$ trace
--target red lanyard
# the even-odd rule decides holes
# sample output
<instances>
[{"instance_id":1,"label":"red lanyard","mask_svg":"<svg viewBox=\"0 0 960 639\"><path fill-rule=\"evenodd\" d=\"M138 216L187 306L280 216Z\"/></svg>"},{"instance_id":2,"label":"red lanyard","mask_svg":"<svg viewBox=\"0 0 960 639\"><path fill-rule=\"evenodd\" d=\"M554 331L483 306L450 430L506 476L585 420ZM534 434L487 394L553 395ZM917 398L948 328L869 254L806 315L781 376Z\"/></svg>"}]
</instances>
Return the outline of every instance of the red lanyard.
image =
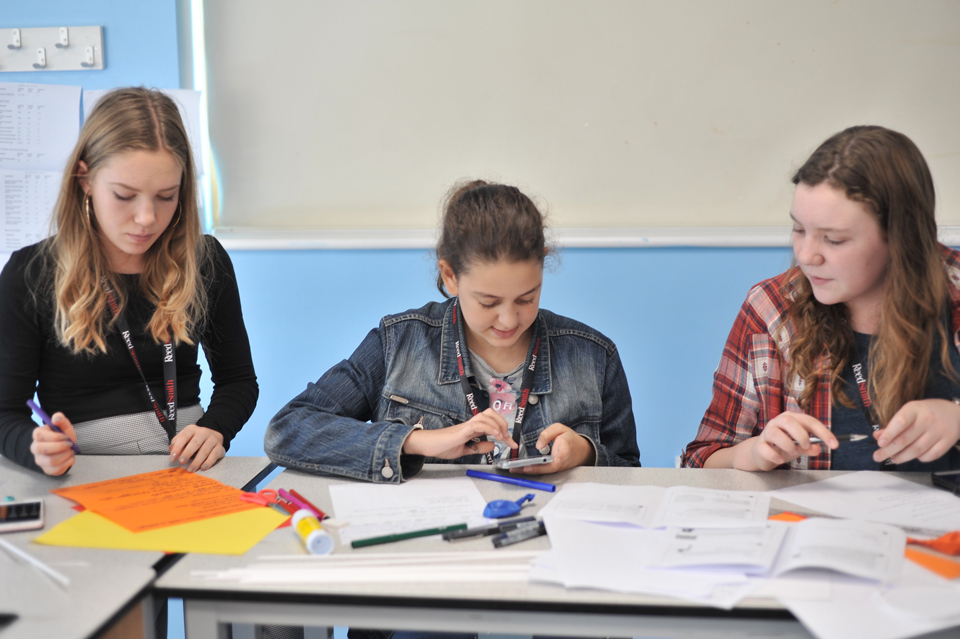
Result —
<instances>
[{"instance_id":1,"label":"red lanyard","mask_svg":"<svg viewBox=\"0 0 960 639\"><path fill-rule=\"evenodd\" d=\"M853 358L849 363L857 389L857 397L860 408L867 423L875 432L879 427L872 411L872 401L869 396L868 387L868 381L867 359L861 356L856 336L853 336ZM880 470L895 470L896 465L888 458L880 466Z\"/></svg>"},{"instance_id":2,"label":"red lanyard","mask_svg":"<svg viewBox=\"0 0 960 639\"><path fill-rule=\"evenodd\" d=\"M512 435L515 442L520 443L522 427L537 364L540 344L539 326L537 322L536 332L533 341L533 348L529 358L525 364L520 396L514 420ZM452 322L455 338L455 346L459 375L459 381L469 407L473 415L479 414L480 410L476 402L475 392L465 374L465 369L457 324L458 318L458 300L454 300L452 310ZM519 447L511 450L511 459L517 459L519 451ZM491 453L486 453L487 463L493 463L493 458Z\"/></svg>"},{"instance_id":3,"label":"red lanyard","mask_svg":"<svg viewBox=\"0 0 960 639\"><path fill-rule=\"evenodd\" d=\"M177 388L175 350L172 341L169 337L164 344L164 361L163 365L164 381L167 403L167 410L165 414L161 409L148 384L137 356L132 342L130 329L124 314L120 311L115 294L106 277L102 277L101 282L108 298L108 303L113 314L117 319L117 323L130 355L145 386L147 394L159 423L171 441L176 434L177 404Z\"/></svg>"}]
</instances>

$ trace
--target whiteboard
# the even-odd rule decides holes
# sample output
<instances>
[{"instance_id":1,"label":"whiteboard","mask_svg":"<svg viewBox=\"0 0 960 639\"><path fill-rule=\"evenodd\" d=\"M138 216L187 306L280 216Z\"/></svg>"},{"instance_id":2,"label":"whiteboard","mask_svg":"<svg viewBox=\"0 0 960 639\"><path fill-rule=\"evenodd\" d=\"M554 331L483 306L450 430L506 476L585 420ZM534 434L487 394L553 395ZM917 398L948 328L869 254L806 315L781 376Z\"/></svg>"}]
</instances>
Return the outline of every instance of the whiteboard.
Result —
<instances>
[{"instance_id":1,"label":"whiteboard","mask_svg":"<svg viewBox=\"0 0 960 639\"><path fill-rule=\"evenodd\" d=\"M940 224L960 225L960 1L809 0L802 3L771 0L608 0L290 0L280 3L206 0L205 15L209 125L220 196L219 226L239 228L303 230L346 229L424 229L436 227L441 197L456 179L478 177L517 185L545 207L555 228L703 227L786 227L793 171L827 136L853 124L881 124L904 132L918 144L934 170Z\"/></svg>"}]
</instances>

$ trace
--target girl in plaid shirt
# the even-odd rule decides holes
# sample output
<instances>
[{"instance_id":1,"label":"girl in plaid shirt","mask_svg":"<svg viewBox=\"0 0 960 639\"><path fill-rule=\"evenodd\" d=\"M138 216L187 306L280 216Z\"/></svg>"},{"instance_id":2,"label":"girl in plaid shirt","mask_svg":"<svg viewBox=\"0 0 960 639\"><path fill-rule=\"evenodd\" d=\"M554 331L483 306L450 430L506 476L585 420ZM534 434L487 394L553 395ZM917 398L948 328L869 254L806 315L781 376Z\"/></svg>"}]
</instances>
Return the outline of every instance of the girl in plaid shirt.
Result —
<instances>
[{"instance_id":1,"label":"girl in plaid shirt","mask_svg":"<svg viewBox=\"0 0 960 639\"><path fill-rule=\"evenodd\" d=\"M960 468L960 338L960 254L937 243L934 187L927 164L917 147L904 135L875 125L848 128L825 141L793 176L795 188L792 204L794 267L752 288L733 326L714 377L713 398L696 435L683 454L685 467L730 467L747 470L768 470L788 464L793 468L935 470ZM869 435L865 441L840 444L838 438L859 434Z\"/></svg>"}]
</instances>

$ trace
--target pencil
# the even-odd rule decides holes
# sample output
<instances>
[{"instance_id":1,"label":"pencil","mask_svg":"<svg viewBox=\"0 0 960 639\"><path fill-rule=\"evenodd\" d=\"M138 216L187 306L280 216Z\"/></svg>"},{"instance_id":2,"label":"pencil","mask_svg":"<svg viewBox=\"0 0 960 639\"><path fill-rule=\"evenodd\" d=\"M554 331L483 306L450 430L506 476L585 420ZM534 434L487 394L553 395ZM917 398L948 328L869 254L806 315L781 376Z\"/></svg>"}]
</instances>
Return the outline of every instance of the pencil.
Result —
<instances>
[{"instance_id":1,"label":"pencil","mask_svg":"<svg viewBox=\"0 0 960 639\"><path fill-rule=\"evenodd\" d=\"M457 530L462 530L467 528L467 523L449 526L433 528L394 534L358 540L354 540L351 544L352 548L357 548L399 541L407 539L435 535Z\"/></svg>"}]
</instances>

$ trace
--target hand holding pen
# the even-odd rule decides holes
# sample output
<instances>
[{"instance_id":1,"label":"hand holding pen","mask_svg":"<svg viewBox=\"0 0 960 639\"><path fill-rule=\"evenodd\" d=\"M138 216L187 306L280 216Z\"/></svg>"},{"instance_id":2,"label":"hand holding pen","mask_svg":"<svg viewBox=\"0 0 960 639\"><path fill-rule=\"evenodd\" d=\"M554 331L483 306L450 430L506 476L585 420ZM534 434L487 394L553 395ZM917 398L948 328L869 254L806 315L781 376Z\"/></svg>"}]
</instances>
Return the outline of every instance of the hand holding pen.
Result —
<instances>
[{"instance_id":1,"label":"hand holding pen","mask_svg":"<svg viewBox=\"0 0 960 639\"><path fill-rule=\"evenodd\" d=\"M812 416L788 411L778 415L768 422L759 435L750 438L728 449L726 454L734 456L729 462L732 467L743 470L770 470L804 455L815 456L821 454L823 445L835 450L839 444L835 435L821 422Z\"/></svg>"},{"instance_id":2,"label":"hand holding pen","mask_svg":"<svg viewBox=\"0 0 960 639\"><path fill-rule=\"evenodd\" d=\"M79 448L76 443L76 434L71 422L62 412L55 413L51 419L34 401L28 399L27 404L43 422L45 426L40 426L34 429L32 433L33 442L30 447L35 463L48 475L57 476L61 475L71 467L75 460L75 454L80 452Z\"/></svg>"}]
</instances>

